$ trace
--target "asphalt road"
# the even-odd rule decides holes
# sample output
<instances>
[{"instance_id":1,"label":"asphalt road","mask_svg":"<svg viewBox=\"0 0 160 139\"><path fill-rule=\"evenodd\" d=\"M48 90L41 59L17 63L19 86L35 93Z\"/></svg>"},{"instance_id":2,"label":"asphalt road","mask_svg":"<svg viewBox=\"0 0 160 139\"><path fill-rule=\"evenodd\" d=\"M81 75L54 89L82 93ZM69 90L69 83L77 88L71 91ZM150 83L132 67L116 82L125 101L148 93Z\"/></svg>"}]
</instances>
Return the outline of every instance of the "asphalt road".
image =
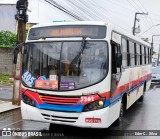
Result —
<instances>
[{"instance_id":1,"label":"asphalt road","mask_svg":"<svg viewBox=\"0 0 160 139\"><path fill-rule=\"evenodd\" d=\"M144 102L142 103L136 103L129 109L127 111L124 117L123 123L121 125L117 126L113 124L112 126L107 129L89 129L73 127L65 126L56 126L55 128L49 129L49 125L48 123L44 123L31 121L23 121L21 117L21 113L20 109L15 110L0 114L0 131L4 128L13 128L23 130L36 130L48 133L53 135L53 138L61 136L67 138L86 138L90 137L94 138L114 138L119 139L123 138L126 139L130 138L134 138L136 137L128 136L121 137L121 136L112 137L108 137L108 133L115 132L117 132L121 130L160 130L160 85L155 85L150 90L146 92ZM138 136L137 138L153 138L153 136L148 137L146 136ZM29 139L33 138L34 139L36 138L34 137L29 137ZM158 138L160 137L155 137Z\"/></svg>"}]
</instances>

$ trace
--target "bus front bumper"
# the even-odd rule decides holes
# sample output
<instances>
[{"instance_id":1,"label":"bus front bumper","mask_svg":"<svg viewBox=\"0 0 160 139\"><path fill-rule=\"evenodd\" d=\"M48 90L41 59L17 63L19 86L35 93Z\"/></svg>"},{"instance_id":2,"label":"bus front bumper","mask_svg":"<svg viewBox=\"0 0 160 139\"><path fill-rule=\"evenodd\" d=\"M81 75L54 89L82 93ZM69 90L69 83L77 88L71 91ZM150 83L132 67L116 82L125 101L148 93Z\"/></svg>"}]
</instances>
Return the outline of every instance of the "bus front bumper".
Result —
<instances>
[{"instance_id":1,"label":"bus front bumper","mask_svg":"<svg viewBox=\"0 0 160 139\"><path fill-rule=\"evenodd\" d=\"M37 121L45 122L57 124L68 125L80 127L93 128L106 128L110 126L112 122L110 121L112 121L109 115L110 108L108 107L98 110L86 112L76 113L70 112L66 112L54 111L39 109L26 104L22 101L21 102L21 108L22 118L26 120L30 120Z\"/></svg>"}]
</instances>

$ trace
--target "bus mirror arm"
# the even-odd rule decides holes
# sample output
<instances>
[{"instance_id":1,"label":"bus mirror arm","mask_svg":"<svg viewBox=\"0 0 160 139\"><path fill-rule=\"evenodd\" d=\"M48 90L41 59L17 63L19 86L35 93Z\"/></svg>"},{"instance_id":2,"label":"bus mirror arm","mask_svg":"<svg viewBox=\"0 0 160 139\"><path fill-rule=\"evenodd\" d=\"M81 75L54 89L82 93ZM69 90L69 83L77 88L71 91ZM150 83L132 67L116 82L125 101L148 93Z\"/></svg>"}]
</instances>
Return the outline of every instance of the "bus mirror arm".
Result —
<instances>
[{"instance_id":1,"label":"bus mirror arm","mask_svg":"<svg viewBox=\"0 0 160 139\"><path fill-rule=\"evenodd\" d=\"M117 53L117 67L121 67L122 63L122 54L121 53Z\"/></svg>"}]
</instances>

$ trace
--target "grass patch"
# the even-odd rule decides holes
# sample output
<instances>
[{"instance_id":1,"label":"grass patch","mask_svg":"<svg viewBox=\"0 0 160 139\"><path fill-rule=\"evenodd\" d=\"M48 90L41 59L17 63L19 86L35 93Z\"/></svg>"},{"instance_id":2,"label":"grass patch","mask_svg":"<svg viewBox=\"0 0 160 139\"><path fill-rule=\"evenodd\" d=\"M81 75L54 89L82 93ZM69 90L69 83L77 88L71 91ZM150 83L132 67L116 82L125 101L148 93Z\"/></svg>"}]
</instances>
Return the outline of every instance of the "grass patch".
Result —
<instances>
[{"instance_id":1,"label":"grass patch","mask_svg":"<svg viewBox=\"0 0 160 139\"><path fill-rule=\"evenodd\" d=\"M0 84L4 84L9 85L13 84L13 81L12 76L8 75L1 75L0 73Z\"/></svg>"}]
</instances>

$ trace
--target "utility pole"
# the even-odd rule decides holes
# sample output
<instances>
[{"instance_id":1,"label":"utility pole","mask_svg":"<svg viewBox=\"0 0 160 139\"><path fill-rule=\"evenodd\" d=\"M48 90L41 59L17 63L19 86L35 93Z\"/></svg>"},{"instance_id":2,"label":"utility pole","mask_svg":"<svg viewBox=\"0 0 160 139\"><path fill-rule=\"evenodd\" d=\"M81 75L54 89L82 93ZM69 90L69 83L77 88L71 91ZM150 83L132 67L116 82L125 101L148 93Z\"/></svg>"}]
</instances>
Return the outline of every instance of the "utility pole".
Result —
<instances>
[{"instance_id":1,"label":"utility pole","mask_svg":"<svg viewBox=\"0 0 160 139\"><path fill-rule=\"evenodd\" d=\"M147 13L135 13L135 17L134 21L133 32L132 31L133 35L135 35L135 30L136 26L137 16L139 14L144 15L148 15L148 11Z\"/></svg>"},{"instance_id":2,"label":"utility pole","mask_svg":"<svg viewBox=\"0 0 160 139\"><path fill-rule=\"evenodd\" d=\"M17 45L19 46L18 49L18 53L17 62L18 63L14 64L13 73L14 80L13 87L13 91L12 104L20 105L20 92L21 78L22 57L22 50L23 42L25 41L26 27L26 22L28 22L27 7L28 9L28 0L18 0L16 5L17 13L15 16L15 20L16 19L18 24L17 31Z\"/></svg>"}]
</instances>

